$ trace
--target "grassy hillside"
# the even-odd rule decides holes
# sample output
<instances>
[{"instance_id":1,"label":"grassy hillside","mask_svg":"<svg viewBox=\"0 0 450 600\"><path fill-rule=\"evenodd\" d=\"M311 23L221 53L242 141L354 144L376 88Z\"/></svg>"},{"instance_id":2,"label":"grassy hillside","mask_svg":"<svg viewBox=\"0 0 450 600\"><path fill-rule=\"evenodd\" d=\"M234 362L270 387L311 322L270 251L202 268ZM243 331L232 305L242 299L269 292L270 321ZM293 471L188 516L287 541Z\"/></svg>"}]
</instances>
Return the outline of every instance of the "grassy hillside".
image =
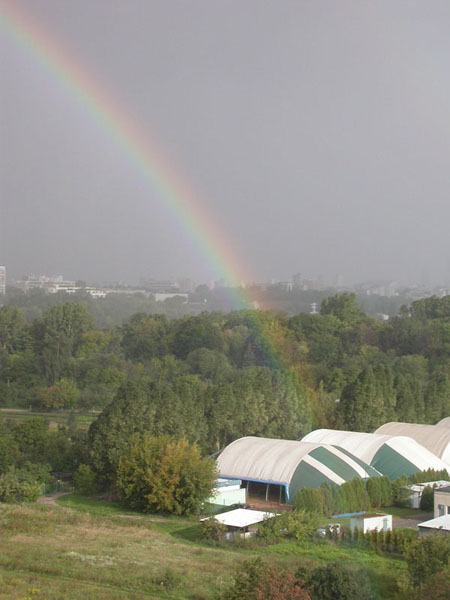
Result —
<instances>
[{"instance_id":1,"label":"grassy hillside","mask_svg":"<svg viewBox=\"0 0 450 600\"><path fill-rule=\"evenodd\" d=\"M200 528L196 521L125 514L120 516L117 505L108 510L107 504L77 502L75 497L71 502L81 510L75 510L58 506L27 505L19 506L0 504L1 551L0 556L0 600L24 600L29 598L51 600L103 600L152 598L206 600L216 598L222 589L231 582L232 575L245 560L260 555L265 560L294 569L302 565L313 565L323 561L340 560L364 567L369 571L379 597L385 599L394 598L397 590L396 581L405 568L403 560L379 556L373 552L331 544L325 541L299 543L287 542L264 547L227 545L218 547L208 546L199 539ZM65 501L70 504L71 497L67 496Z\"/></svg>"}]
</instances>

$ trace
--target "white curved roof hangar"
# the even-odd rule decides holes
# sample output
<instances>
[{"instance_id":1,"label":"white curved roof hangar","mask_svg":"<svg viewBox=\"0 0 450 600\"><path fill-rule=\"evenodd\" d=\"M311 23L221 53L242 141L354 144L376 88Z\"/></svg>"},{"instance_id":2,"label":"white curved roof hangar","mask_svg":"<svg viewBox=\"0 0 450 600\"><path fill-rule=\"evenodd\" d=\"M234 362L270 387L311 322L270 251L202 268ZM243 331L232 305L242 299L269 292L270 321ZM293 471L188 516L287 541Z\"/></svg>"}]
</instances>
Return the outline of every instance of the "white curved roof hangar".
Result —
<instances>
[{"instance_id":1,"label":"white curved roof hangar","mask_svg":"<svg viewBox=\"0 0 450 600\"><path fill-rule=\"evenodd\" d=\"M410 437L436 455L450 465L450 427L431 425L403 423L401 422L391 422L383 425L374 432L376 434L402 436L406 436Z\"/></svg>"},{"instance_id":2,"label":"white curved roof hangar","mask_svg":"<svg viewBox=\"0 0 450 600\"><path fill-rule=\"evenodd\" d=\"M344 450L319 443L253 437L249 436L236 440L224 449L217 459L217 466L220 477L238 478L244 480L278 484L286 487L288 494L293 496L296 491L302 487L317 487L324 481L339 485L356 477L365 479L374 476L380 476L379 472Z\"/></svg>"},{"instance_id":3,"label":"white curved roof hangar","mask_svg":"<svg viewBox=\"0 0 450 600\"><path fill-rule=\"evenodd\" d=\"M320 429L307 434L301 441L326 444L341 447L390 477L395 478L404 473L409 476L415 472L429 469L442 470L447 469L448 465L433 453L410 437L404 436L398 436L336 430Z\"/></svg>"}]
</instances>

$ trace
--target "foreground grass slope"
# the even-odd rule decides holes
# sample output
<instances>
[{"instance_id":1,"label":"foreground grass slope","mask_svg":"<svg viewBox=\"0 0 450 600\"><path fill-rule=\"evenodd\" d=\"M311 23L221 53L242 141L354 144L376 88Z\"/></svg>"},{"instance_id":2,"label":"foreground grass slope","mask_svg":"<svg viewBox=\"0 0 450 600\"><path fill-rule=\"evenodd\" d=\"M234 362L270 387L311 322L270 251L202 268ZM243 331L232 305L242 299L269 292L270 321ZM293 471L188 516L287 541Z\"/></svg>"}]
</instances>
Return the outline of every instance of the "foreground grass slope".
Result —
<instances>
[{"instance_id":1,"label":"foreground grass slope","mask_svg":"<svg viewBox=\"0 0 450 600\"><path fill-rule=\"evenodd\" d=\"M151 520L155 517L107 515L107 507L102 507L103 514L98 514L100 506L91 506L92 511L97 514L55 506L24 505L18 506L1 504L0 510L1 551L0 556L0 600L22 600L30 598L52 600L103 600L152 598L206 600L217 598L221 590L231 582L232 575L243 561L256 556L292 569L331 560L344 560L368 569L379 597L385 599L394 598L397 590L396 582L405 568L404 561L380 556L372 552L317 542L297 543L289 542L263 547L208 546L199 540L199 524L183 520Z\"/></svg>"}]
</instances>

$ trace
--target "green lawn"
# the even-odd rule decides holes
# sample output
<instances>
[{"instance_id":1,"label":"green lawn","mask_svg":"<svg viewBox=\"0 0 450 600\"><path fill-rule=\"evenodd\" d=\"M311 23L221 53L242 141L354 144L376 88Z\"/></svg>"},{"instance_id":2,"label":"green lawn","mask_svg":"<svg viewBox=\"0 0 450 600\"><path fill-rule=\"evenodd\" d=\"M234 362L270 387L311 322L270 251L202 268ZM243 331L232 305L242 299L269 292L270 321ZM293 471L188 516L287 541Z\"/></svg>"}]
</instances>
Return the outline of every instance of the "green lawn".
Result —
<instances>
[{"instance_id":1,"label":"green lawn","mask_svg":"<svg viewBox=\"0 0 450 600\"><path fill-rule=\"evenodd\" d=\"M382 556L370 550L324 540L295 542L290 541L264 546L254 540L232 544L224 543L214 546L202 541L200 524L197 519L143 515L125 508L118 503L74 494L58 497L58 506L27 505L19 506L0 504L1 549L0 558L0 600L107 600L139 600L145 598L182 600L214 600L245 560L259 556L265 561L296 571L300 567L309 568L328 561L341 561L367 570L380 600L395 599L397 591L396 581L405 570L405 561L389 556Z\"/></svg>"},{"instance_id":2,"label":"green lawn","mask_svg":"<svg viewBox=\"0 0 450 600\"><path fill-rule=\"evenodd\" d=\"M30 419L39 418L44 419L50 423L58 425L67 425L70 413L66 412L57 412L53 413L41 412L29 412L27 411L15 413L0 411L2 414L5 421L9 421L15 423L25 422ZM82 429L87 430L92 422L97 418L97 415L75 413L76 423Z\"/></svg>"},{"instance_id":3,"label":"green lawn","mask_svg":"<svg viewBox=\"0 0 450 600\"><path fill-rule=\"evenodd\" d=\"M121 514L136 515L140 516L143 514L130 509L117 502L113 502L93 497L87 497L78 493L71 493L57 498L56 503L64 507L98 516L104 516Z\"/></svg>"}]
</instances>

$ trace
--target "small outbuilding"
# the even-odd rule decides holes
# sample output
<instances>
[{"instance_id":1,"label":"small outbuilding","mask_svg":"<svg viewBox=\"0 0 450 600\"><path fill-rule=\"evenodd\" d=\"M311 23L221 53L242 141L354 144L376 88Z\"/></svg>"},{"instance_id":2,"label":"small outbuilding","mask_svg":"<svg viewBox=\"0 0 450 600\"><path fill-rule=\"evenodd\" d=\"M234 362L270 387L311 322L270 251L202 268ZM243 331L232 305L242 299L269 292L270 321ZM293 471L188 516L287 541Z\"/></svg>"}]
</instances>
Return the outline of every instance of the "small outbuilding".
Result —
<instances>
[{"instance_id":1,"label":"small outbuilding","mask_svg":"<svg viewBox=\"0 0 450 600\"><path fill-rule=\"evenodd\" d=\"M440 517L446 515L450 515L450 484L449 486L441 487L434 491L434 517Z\"/></svg>"},{"instance_id":2,"label":"small outbuilding","mask_svg":"<svg viewBox=\"0 0 450 600\"><path fill-rule=\"evenodd\" d=\"M450 535L450 513L418 524L419 536L440 533L446 535Z\"/></svg>"},{"instance_id":3,"label":"small outbuilding","mask_svg":"<svg viewBox=\"0 0 450 600\"><path fill-rule=\"evenodd\" d=\"M392 515L381 513L366 513L368 514L357 515L350 517L350 528L353 534L355 529L361 529L365 533L368 531L392 531Z\"/></svg>"},{"instance_id":4,"label":"small outbuilding","mask_svg":"<svg viewBox=\"0 0 450 600\"><path fill-rule=\"evenodd\" d=\"M280 515L273 513L239 508L231 511L220 514L214 516L214 519L226 527L225 539L231 539L236 534L237 534L243 537L248 537L252 535L256 532L256 525L267 519L276 517ZM208 519L200 519L204 521Z\"/></svg>"},{"instance_id":5,"label":"small outbuilding","mask_svg":"<svg viewBox=\"0 0 450 600\"><path fill-rule=\"evenodd\" d=\"M441 488L448 486L450 487L450 481L441 480L435 481L413 484L405 487L405 489L408 489L410 493L409 498L409 505L413 508L420 508L420 504L423 492L426 487L429 487L435 491Z\"/></svg>"}]
</instances>

